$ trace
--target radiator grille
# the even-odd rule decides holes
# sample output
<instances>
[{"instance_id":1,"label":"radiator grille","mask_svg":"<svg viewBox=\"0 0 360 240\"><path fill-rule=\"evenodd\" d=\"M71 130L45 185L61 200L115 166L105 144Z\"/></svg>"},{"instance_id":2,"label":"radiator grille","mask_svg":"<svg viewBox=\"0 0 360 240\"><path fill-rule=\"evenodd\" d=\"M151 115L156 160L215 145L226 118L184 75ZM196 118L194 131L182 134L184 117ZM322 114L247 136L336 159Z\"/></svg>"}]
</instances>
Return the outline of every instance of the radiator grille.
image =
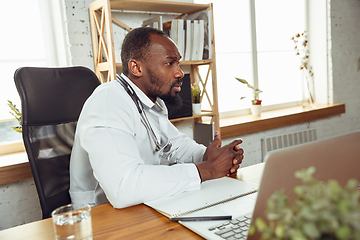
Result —
<instances>
[{"instance_id":1,"label":"radiator grille","mask_svg":"<svg viewBox=\"0 0 360 240\"><path fill-rule=\"evenodd\" d=\"M267 137L261 140L262 152L262 158L264 159L266 153L274 150L288 147L293 146L299 145L317 140L317 136L316 129L308 129L306 130L288 133Z\"/></svg>"}]
</instances>

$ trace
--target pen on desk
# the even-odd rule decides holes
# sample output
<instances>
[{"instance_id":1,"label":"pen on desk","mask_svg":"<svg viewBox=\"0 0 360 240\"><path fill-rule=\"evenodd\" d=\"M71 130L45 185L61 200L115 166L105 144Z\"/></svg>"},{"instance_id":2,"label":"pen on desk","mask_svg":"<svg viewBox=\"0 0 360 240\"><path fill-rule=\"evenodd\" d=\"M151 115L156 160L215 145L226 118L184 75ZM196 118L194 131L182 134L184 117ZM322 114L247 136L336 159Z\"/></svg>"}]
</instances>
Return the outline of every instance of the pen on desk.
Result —
<instances>
[{"instance_id":1,"label":"pen on desk","mask_svg":"<svg viewBox=\"0 0 360 240\"><path fill-rule=\"evenodd\" d=\"M226 216L210 216L186 217L181 217L169 218L169 220L174 221L207 221L224 220L231 220L232 218L231 214Z\"/></svg>"}]
</instances>

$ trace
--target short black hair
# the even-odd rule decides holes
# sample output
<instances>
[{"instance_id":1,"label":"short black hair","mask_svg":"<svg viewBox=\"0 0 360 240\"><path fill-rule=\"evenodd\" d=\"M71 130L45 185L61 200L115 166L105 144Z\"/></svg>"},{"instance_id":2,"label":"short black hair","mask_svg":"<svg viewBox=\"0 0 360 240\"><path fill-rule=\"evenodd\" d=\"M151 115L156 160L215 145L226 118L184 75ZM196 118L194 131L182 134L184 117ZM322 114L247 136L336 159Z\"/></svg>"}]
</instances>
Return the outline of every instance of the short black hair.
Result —
<instances>
[{"instance_id":1,"label":"short black hair","mask_svg":"<svg viewBox=\"0 0 360 240\"><path fill-rule=\"evenodd\" d=\"M131 59L144 60L148 59L149 51L149 47L151 42L150 37L151 34L156 34L161 35L167 37L167 35L162 31L154 28L148 27L140 27L132 30L126 35L123 42L121 51L122 71L126 76L129 73L128 64Z\"/></svg>"}]
</instances>

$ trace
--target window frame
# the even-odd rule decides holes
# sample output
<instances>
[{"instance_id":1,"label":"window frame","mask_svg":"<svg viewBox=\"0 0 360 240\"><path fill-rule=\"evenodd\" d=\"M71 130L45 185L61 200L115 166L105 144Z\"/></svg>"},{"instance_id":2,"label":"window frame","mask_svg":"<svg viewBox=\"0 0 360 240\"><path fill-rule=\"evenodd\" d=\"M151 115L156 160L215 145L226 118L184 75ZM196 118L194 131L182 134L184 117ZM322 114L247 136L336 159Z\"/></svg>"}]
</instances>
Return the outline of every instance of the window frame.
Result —
<instances>
[{"instance_id":1,"label":"window frame","mask_svg":"<svg viewBox=\"0 0 360 240\"><path fill-rule=\"evenodd\" d=\"M250 52L252 60L252 66L253 84L255 88L262 88L259 85L259 81L258 74L259 76L258 67L258 56L259 52L257 48L256 22L256 17L255 0L248 0L250 9L249 10L250 14L251 48L251 52ZM302 105L302 100L297 100L299 101L294 101L262 106L262 111L268 111L278 109L280 109ZM220 119L223 118L232 117L240 115L246 115L251 113L250 108L240 109L229 111L221 111L221 107L219 107L220 113L219 111ZM310 5L309 0L305 0L304 6L305 10L304 16L305 24L304 28L309 32L310 29L309 26L310 19L309 18ZM330 101L320 101L324 104L331 103ZM302 79L302 86L305 82L305 79ZM259 97L258 93L255 97ZM314 5L313 7L315 10L316 8ZM290 35L289 40L290 40Z\"/></svg>"},{"instance_id":2,"label":"window frame","mask_svg":"<svg viewBox=\"0 0 360 240\"><path fill-rule=\"evenodd\" d=\"M66 46L66 35L64 30L66 29L65 23L64 18L65 20L64 4L59 1L37 0L38 3L41 21L41 27L43 35L46 55L45 59L47 66L57 67L60 66L70 66L70 54ZM22 140L19 139L19 141L13 141L0 144L0 155L4 155L26 151ZM13 63L20 62L24 62L24 59L19 58L11 60ZM14 117L9 119L0 119L3 122L12 121L16 120ZM27 62L37 62L41 60L35 59L26 59ZM17 106L20 110L21 110L21 107Z\"/></svg>"}]
</instances>

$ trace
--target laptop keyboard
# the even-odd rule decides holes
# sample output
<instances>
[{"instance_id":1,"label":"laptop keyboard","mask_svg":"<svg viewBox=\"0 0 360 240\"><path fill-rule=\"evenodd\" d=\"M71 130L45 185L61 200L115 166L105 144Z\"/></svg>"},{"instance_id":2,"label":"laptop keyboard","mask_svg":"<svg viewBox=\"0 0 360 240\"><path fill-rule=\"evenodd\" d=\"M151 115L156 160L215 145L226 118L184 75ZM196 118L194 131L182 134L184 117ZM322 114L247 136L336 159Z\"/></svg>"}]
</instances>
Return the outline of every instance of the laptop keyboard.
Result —
<instances>
[{"instance_id":1,"label":"laptop keyboard","mask_svg":"<svg viewBox=\"0 0 360 240\"><path fill-rule=\"evenodd\" d=\"M239 240L245 239L247 238L248 230L249 229L252 215L252 213L249 213L249 214L242 216L212 227L208 229L210 231L222 238L228 240Z\"/></svg>"}]
</instances>

